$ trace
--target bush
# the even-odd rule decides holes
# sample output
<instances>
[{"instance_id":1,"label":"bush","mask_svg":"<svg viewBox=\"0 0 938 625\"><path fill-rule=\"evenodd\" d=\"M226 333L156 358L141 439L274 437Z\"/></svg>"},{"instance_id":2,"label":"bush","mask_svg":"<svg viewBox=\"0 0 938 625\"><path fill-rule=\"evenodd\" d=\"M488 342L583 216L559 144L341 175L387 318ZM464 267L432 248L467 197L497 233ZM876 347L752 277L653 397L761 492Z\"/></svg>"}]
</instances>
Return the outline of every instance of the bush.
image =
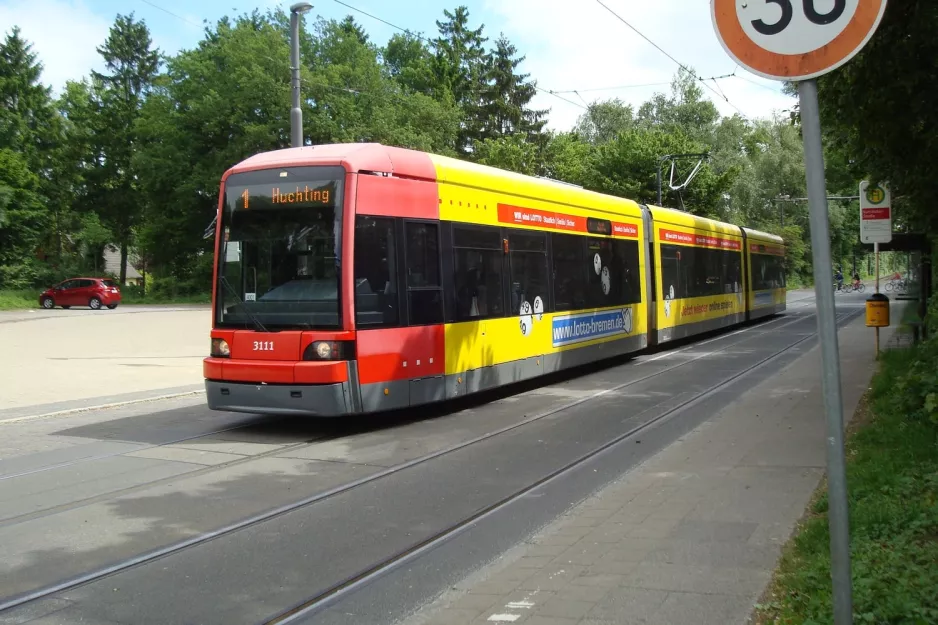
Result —
<instances>
[{"instance_id":1,"label":"bush","mask_svg":"<svg viewBox=\"0 0 938 625\"><path fill-rule=\"evenodd\" d=\"M921 625L938 622L938 438L936 367L938 363L938 339L932 338L915 347L884 351L869 394L869 406L859 412L872 418L847 440L847 479L850 520L854 621L860 623ZM757 607L762 614L757 622L783 625L831 623L832 591L826 490L820 490L804 524L785 549L768 602ZM936 300L931 303L931 316L937 311Z\"/></svg>"},{"instance_id":2,"label":"bush","mask_svg":"<svg viewBox=\"0 0 938 625\"><path fill-rule=\"evenodd\" d=\"M895 382L897 408L910 419L929 421L938 426L938 376L935 372L938 368L938 336L931 334L930 338L920 344L911 352L907 369ZM934 329L938 320L938 298L933 297L929 304L926 324Z\"/></svg>"},{"instance_id":3,"label":"bush","mask_svg":"<svg viewBox=\"0 0 938 625\"><path fill-rule=\"evenodd\" d=\"M30 260L13 265L0 265L0 289L13 290L32 290L36 288L47 288L63 280L83 273L77 263L65 261L57 266L38 260Z\"/></svg>"}]
</instances>

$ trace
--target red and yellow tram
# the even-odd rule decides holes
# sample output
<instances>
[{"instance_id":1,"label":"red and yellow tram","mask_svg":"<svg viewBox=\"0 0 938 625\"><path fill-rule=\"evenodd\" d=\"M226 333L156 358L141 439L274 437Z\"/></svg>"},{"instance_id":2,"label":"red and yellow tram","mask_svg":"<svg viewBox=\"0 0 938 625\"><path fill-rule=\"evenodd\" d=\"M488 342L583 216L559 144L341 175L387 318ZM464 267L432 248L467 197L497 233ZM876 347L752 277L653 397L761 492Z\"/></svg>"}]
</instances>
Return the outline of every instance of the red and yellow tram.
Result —
<instances>
[{"instance_id":1,"label":"red and yellow tram","mask_svg":"<svg viewBox=\"0 0 938 625\"><path fill-rule=\"evenodd\" d=\"M287 149L256 155L231 168L223 177L217 218L211 356L203 361L208 403L212 409L258 413L330 416L365 413L441 401L739 323L785 310L784 242L777 236L589 191L560 182L517 174L431 154L374 144L339 144Z\"/></svg>"}]
</instances>

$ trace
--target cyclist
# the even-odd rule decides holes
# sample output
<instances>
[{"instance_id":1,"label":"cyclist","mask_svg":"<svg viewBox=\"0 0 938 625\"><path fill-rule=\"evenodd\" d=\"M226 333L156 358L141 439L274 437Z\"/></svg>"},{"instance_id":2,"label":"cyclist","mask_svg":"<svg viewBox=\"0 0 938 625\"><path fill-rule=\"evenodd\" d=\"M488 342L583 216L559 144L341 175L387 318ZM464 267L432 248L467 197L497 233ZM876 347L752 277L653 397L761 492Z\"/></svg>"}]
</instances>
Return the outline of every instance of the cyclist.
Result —
<instances>
[{"instance_id":1,"label":"cyclist","mask_svg":"<svg viewBox=\"0 0 938 625\"><path fill-rule=\"evenodd\" d=\"M858 272L854 270L853 279L853 283L854 289L858 289L860 285L860 277Z\"/></svg>"},{"instance_id":2,"label":"cyclist","mask_svg":"<svg viewBox=\"0 0 938 625\"><path fill-rule=\"evenodd\" d=\"M835 275L835 279L837 282L837 286L838 290L843 288L843 283L844 277L842 271L838 268Z\"/></svg>"}]
</instances>

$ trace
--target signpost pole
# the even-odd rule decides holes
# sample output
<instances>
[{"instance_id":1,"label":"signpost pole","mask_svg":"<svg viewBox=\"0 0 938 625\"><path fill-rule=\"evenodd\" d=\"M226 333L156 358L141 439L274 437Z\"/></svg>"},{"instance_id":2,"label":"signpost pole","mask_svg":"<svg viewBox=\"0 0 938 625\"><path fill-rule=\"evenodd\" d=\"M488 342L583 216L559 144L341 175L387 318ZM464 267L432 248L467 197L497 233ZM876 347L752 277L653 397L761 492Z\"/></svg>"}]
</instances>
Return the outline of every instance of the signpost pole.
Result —
<instances>
[{"instance_id":1,"label":"signpost pole","mask_svg":"<svg viewBox=\"0 0 938 625\"><path fill-rule=\"evenodd\" d=\"M830 282L832 260L817 84L816 79L842 66L859 53L875 33L883 17L888 0L864 0L859 3L848 3L842 0L826 5L826 13L819 13L816 1L768 0L764 2L740 2L736 0L711 0L711 17L721 45L738 64L765 78L799 83L799 90L817 310L818 330L822 363L822 386L826 424L827 467L834 618L835 625L852 625L852 600L850 546L840 369L834 295ZM861 182L861 240L889 242L891 217L888 190L878 187L867 195ZM875 293L867 303L867 326L877 326L888 320L888 299ZM874 210L864 211L865 195Z\"/></svg>"},{"instance_id":2,"label":"signpost pole","mask_svg":"<svg viewBox=\"0 0 938 625\"><path fill-rule=\"evenodd\" d=\"M822 382L827 428L827 463L830 539L831 543L834 617L835 625L850 625L852 621L852 591L850 570L849 527L843 427L843 413L837 332L834 299L829 277L832 264L827 207L825 174L822 147L818 96L816 79L799 82L800 105L805 156L807 191L809 202L811 236L819 334L822 362Z\"/></svg>"},{"instance_id":3,"label":"signpost pole","mask_svg":"<svg viewBox=\"0 0 938 625\"><path fill-rule=\"evenodd\" d=\"M879 244L877 241L874 245L875 271L875 285L874 292L878 294L880 292L879 281L880 266L879 259ZM880 330L878 326L875 329L875 353L877 360L880 352Z\"/></svg>"}]
</instances>

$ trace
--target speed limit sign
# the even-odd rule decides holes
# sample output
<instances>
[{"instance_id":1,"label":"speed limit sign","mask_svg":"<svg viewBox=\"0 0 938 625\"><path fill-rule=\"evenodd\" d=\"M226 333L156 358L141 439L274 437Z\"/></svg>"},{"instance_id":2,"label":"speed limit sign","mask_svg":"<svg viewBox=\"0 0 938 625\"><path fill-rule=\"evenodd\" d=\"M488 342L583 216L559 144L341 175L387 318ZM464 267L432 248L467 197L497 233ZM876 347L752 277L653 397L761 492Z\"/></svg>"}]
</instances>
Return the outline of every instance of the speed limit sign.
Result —
<instances>
[{"instance_id":1,"label":"speed limit sign","mask_svg":"<svg viewBox=\"0 0 938 625\"><path fill-rule=\"evenodd\" d=\"M886 0L711 0L712 20L720 42L731 57L752 72L765 78L797 82L817 77L840 67L860 51L876 31L886 7Z\"/></svg>"}]
</instances>

